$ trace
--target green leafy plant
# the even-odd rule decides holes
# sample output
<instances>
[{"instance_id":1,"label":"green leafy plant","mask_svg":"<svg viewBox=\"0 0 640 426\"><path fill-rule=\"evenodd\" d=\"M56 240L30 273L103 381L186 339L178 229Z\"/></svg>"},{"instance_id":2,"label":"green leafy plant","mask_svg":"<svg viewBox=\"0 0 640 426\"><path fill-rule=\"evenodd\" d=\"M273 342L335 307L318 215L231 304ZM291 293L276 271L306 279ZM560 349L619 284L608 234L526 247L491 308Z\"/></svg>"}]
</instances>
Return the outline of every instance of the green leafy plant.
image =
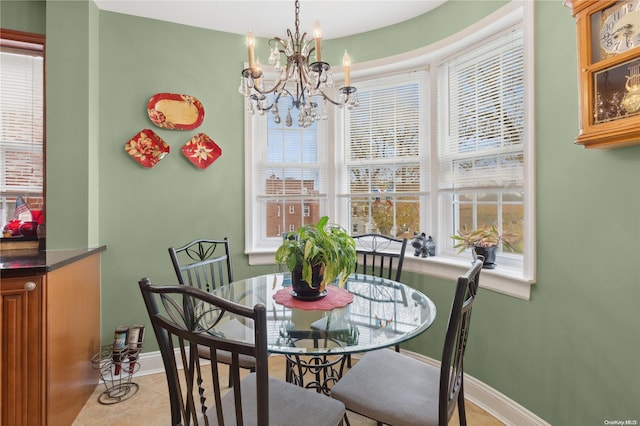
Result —
<instances>
[{"instance_id":1,"label":"green leafy plant","mask_svg":"<svg viewBox=\"0 0 640 426\"><path fill-rule=\"evenodd\" d=\"M286 265L292 271L301 265L303 279L311 288L312 284L312 271L313 267L321 266L324 270L324 276L320 286L320 291L324 290L327 284L339 279L338 285L343 286L347 279L355 270L358 257L354 239L341 227L337 225L328 225L329 217L323 216L316 225L305 225L292 232L288 233L282 244L276 251L275 258L277 264Z\"/></svg>"},{"instance_id":2,"label":"green leafy plant","mask_svg":"<svg viewBox=\"0 0 640 426\"><path fill-rule=\"evenodd\" d=\"M458 249L458 254L468 248L477 247L490 247L499 245L501 243L507 248L515 252L515 249L511 243L516 235L504 233L501 234L495 225L492 225L472 230L468 230L465 226L462 230L458 230L457 235L450 236L456 241L453 248Z\"/></svg>"}]
</instances>

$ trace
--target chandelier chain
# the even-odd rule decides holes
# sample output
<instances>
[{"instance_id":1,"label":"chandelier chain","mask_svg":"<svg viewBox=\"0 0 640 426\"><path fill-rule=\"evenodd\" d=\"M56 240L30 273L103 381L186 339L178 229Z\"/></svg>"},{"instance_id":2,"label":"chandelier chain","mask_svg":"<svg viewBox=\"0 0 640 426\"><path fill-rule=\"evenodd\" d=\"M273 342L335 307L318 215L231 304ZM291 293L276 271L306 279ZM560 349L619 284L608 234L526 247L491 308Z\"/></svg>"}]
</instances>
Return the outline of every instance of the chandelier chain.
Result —
<instances>
[{"instance_id":1,"label":"chandelier chain","mask_svg":"<svg viewBox=\"0 0 640 426\"><path fill-rule=\"evenodd\" d=\"M299 27L300 23L299 16L300 5L299 4L299 0L296 0L295 3L295 39L298 40L300 39Z\"/></svg>"}]
</instances>

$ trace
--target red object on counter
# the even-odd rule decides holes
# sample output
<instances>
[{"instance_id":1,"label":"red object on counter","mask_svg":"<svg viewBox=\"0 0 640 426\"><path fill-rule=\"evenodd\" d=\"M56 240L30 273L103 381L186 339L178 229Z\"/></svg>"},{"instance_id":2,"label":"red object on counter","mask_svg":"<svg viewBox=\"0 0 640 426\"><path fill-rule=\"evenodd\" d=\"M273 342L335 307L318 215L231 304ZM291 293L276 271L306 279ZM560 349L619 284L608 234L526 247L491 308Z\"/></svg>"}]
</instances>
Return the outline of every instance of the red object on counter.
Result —
<instances>
[{"instance_id":1,"label":"red object on counter","mask_svg":"<svg viewBox=\"0 0 640 426\"><path fill-rule=\"evenodd\" d=\"M43 219L42 210L38 209L32 209L31 211L32 217L32 221L38 222L37 223L37 224L41 224L43 223Z\"/></svg>"},{"instance_id":2,"label":"red object on counter","mask_svg":"<svg viewBox=\"0 0 640 426\"><path fill-rule=\"evenodd\" d=\"M37 235L37 232L38 222L34 221L29 221L31 222L24 222L21 226L20 224L19 230L20 234L21 234L26 237L33 237Z\"/></svg>"},{"instance_id":3,"label":"red object on counter","mask_svg":"<svg viewBox=\"0 0 640 426\"><path fill-rule=\"evenodd\" d=\"M11 236L17 236L21 235L20 228L21 225L21 221L16 219L17 220L11 220L5 225L4 230L5 231L9 231L11 234Z\"/></svg>"}]
</instances>

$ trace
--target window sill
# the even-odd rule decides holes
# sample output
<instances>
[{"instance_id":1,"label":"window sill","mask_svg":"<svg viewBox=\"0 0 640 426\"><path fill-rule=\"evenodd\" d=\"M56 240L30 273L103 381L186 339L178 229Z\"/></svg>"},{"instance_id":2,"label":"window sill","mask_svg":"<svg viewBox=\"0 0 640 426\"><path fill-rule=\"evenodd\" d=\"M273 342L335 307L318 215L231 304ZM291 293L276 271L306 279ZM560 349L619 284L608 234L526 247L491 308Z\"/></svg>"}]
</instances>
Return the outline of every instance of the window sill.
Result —
<instances>
[{"instance_id":1,"label":"window sill","mask_svg":"<svg viewBox=\"0 0 640 426\"><path fill-rule=\"evenodd\" d=\"M530 300L530 287L536 280L524 277L521 271L499 266L495 269L483 269L481 274L480 283L480 287L510 296L526 300ZM461 275L468 269L470 264L461 260L442 256L438 256L426 258L420 258L410 255L406 255L404 260L403 271L408 271L448 279Z\"/></svg>"},{"instance_id":2,"label":"window sill","mask_svg":"<svg viewBox=\"0 0 640 426\"><path fill-rule=\"evenodd\" d=\"M525 300L530 300L530 287L535 281L529 278L524 277L520 271L499 266L492 270L484 269L481 274L480 287L503 294ZM451 258L440 256L425 258L415 257L409 254L405 257L403 271L416 273L448 279L462 275L468 268L470 263ZM274 265L274 251L266 251L249 253L249 265Z\"/></svg>"}]
</instances>

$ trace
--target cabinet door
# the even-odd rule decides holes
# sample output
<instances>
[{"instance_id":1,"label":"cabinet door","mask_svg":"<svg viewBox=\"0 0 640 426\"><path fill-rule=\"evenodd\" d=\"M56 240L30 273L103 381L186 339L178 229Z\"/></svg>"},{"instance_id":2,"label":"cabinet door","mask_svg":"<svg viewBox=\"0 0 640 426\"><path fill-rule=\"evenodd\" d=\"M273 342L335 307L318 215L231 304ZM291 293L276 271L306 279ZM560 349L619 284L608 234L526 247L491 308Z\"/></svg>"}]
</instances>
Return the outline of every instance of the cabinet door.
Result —
<instances>
[{"instance_id":1,"label":"cabinet door","mask_svg":"<svg viewBox=\"0 0 640 426\"><path fill-rule=\"evenodd\" d=\"M23 277L21 278L2 278L0 285L0 399L0 425L38 425L42 423L43 380L42 347L42 277Z\"/></svg>"}]
</instances>

